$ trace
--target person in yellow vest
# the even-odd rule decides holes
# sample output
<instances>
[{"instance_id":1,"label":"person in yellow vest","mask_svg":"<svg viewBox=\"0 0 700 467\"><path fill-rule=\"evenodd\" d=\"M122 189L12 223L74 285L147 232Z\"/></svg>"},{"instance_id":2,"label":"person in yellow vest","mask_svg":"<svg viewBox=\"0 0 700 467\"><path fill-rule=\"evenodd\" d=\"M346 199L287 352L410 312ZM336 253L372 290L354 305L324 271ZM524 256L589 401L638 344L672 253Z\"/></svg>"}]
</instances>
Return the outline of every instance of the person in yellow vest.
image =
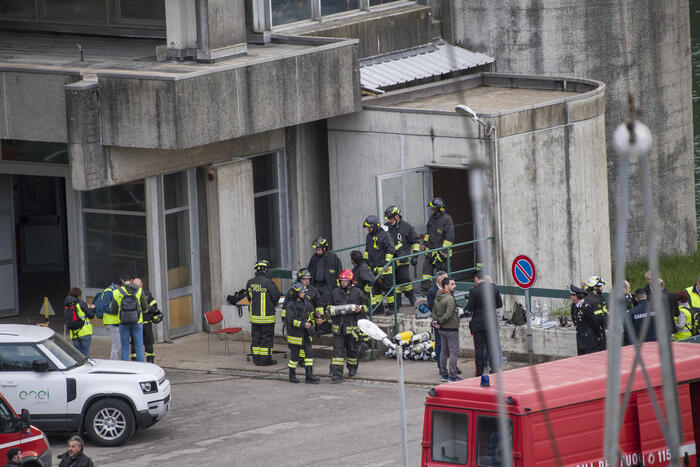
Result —
<instances>
[{"instance_id":1,"label":"person in yellow vest","mask_svg":"<svg viewBox=\"0 0 700 467\"><path fill-rule=\"evenodd\" d=\"M700 316L700 278L698 278L696 284L685 289L688 295L688 308L691 314L694 319L692 330L693 335L698 335L698 319Z\"/></svg>"},{"instance_id":2,"label":"person in yellow vest","mask_svg":"<svg viewBox=\"0 0 700 467\"><path fill-rule=\"evenodd\" d=\"M677 300L679 313L674 318L675 327L674 328L673 339L677 341L685 339L694 335L693 328L697 328L696 320L697 314L693 312L689 303L689 293L685 290L680 291L676 291L675 296Z\"/></svg>"},{"instance_id":3,"label":"person in yellow vest","mask_svg":"<svg viewBox=\"0 0 700 467\"><path fill-rule=\"evenodd\" d=\"M121 280L117 279L116 281L95 296L92 303L96 305L96 316L103 320L103 324L108 330L110 334L111 345L110 360L119 360L121 357L121 342L119 330L119 319L118 315L112 313L111 304L114 290L121 286Z\"/></svg>"},{"instance_id":4,"label":"person in yellow vest","mask_svg":"<svg viewBox=\"0 0 700 467\"><path fill-rule=\"evenodd\" d=\"M119 318L119 326L121 349L121 360L129 360L130 339L134 340L137 361L145 362L143 342L143 312L149 309L145 294L142 288L138 287L133 283L134 275L130 273L126 273L121 276L122 286L114 290L112 297L111 306L112 314L117 314Z\"/></svg>"},{"instance_id":5,"label":"person in yellow vest","mask_svg":"<svg viewBox=\"0 0 700 467\"><path fill-rule=\"evenodd\" d=\"M70 335L73 346L88 358L89 355L93 330L90 320L95 316L95 304L89 304L81 300L82 293L81 289L75 287L70 289L64 303L64 315L66 319L66 325Z\"/></svg>"}]
</instances>

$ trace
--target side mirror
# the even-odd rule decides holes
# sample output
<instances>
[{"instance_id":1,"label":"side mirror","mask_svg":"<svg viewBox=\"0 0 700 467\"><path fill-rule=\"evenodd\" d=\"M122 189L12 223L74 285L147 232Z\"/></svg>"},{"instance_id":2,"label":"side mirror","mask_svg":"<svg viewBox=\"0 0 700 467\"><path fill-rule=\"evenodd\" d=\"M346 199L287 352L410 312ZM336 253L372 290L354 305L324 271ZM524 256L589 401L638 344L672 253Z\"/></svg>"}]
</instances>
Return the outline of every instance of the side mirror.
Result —
<instances>
[{"instance_id":1,"label":"side mirror","mask_svg":"<svg viewBox=\"0 0 700 467\"><path fill-rule=\"evenodd\" d=\"M35 372L48 372L49 368L48 362L45 360L34 360L32 363L32 367Z\"/></svg>"}]
</instances>

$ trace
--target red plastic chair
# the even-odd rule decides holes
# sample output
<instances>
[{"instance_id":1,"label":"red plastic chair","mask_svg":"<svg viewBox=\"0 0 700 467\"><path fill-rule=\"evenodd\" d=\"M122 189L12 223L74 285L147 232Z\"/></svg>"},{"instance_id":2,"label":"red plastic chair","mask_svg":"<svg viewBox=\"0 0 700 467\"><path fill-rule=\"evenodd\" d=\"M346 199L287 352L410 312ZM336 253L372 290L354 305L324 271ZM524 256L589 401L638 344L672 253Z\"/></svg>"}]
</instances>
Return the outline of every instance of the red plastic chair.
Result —
<instances>
[{"instance_id":1,"label":"red plastic chair","mask_svg":"<svg viewBox=\"0 0 700 467\"><path fill-rule=\"evenodd\" d=\"M209 324L208 343L208 353L210 353L210 338L212 334L225 334L225 348L227 353L230 353L228 336L242 332L242 327L225 327L225 323L223 323L224 318L220 309L205 312L205 316L208 326ZM212 330L211 327L220 323L222 324L223 328L219 330ZM245 354L245 342L243 339L243 348Z\"/></svg>"}]
</instances>

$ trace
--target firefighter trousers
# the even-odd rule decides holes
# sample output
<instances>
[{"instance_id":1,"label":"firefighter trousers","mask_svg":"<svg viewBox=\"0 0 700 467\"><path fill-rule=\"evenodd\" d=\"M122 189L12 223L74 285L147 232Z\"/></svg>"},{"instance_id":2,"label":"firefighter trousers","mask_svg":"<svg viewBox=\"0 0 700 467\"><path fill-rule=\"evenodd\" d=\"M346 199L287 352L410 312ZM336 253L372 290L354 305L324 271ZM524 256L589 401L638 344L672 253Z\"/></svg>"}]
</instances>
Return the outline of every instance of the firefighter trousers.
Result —
<instances>
[{"instance_id":1,"label":"firefighter trousers","mask_svg":"<svg viewBox=\"0 0 700 467\"><path fill-rule=\"evenodd\" d=\"M270 365L272 360L271 358L273 350L274 324L261 324L251 323L251 351L253 358L253 363L258 366Z\"/></svg>"},{"instance_id":2,"label":"firefighter trousers","mask_svg":"<svg viewBox=\"0 0 700 467\"><path fill-rule=\"evenodd\" d=\"M331 363L331 376L343 376L344 367L347 362L348 369L357 369L358 365L358 346L356 337L351 334L338 335L334 334L333 337L333 357Z\"/></svg>"},{"instance_id":3,"label":"firefighter trousers","mask_svg":"<svg viewBox=\"0 0 700 467\"><path fill-rule=\"evenodd\" d=\"M313 363L312 342L308 336L301 337L289 336L287 338L290 351L290 358L287 366L291 369L296 369L302 362L304 367L312 367ZM303 360L301 363L299 359Z\"/></svg>"},{"instance_id":4,"label":"firefighter trousers","mask_svg":"<svg viewBox=\"0 0 700 467\"><path fill-rule=\"evenodd\" d=\"M380 276L375 283L373 287L372 300L372 306L382 302L383 296L385 294L392 288L393 284L392 273L385 273ZM393 293L386 296L387 303L392 307L391 310L393 314L394 295Z\"/></svg>"},{"instance_id":5,"label":"firefighter trousers","mask_svg":"<svg viewBox=\"0 0 700 467\"><path fill-rule=\"evenodd\" d=\"M152 325L151 321L147 323L143 323L143 340L145 355L146 362L154 363L154 338ZM130 348L130 358L132 361L136 361L136 354L133 339L131 339Z\"/></svg>"},{"instance_id":6,"label":"firefighter trousers","mask_svg":"<svg viewBox=\"0 0 700 467\"><path fill-rule=\"evenodd\" d=\"M397 284L407 284L402 286L398 285L396 289L396 295L399 305L401 304L401 293L403 293L409 301L412 306L415 304L415 297L413 289L413 285L408 282L411 282L409 264L402 264L396 266L396 280Z\"/></svg>"},{"instance_id":7,"label":"firefighter trousers","mask_svg":"<svg viewBox=\"0 0 700 467\"><path fill-rule=\"evenodd\" d=\"M443 261L438 261L433 264L433 258L427 254L424 258L421 272L422 276L421 275L422 280L421 287L426 294L432 285L433 276L440 271L446 271L446 263Z\"/></svg>"}]
</instances>

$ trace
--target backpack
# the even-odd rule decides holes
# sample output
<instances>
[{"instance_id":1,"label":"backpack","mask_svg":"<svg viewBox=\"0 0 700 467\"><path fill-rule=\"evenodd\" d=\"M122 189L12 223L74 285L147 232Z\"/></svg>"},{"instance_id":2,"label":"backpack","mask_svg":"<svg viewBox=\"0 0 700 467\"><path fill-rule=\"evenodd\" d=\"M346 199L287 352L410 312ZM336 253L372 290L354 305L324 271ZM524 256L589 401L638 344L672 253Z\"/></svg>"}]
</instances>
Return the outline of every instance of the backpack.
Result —
<instances>
[{"instance_id":1,"label":"backpack","mask_svg":"<svg viewBox=\"0 0 700 467\"><path fill-rule=\"evenodd\" d=\"M124 288L120 288L120 290L123 295L119 309L120 324L130 325L138 323L140 315L140 305L136 294L131 295L126 292Z\"/></svg>"},{"instance_id":2,"label":"backpack","mask_svg":"<svg viewBox=\"0 0 700 467\"><path fill-rule=\"evenodd\" d=\"M93 300L93 304L95 305L95 310L97 318L103 319L104 313L111 313L111 303L114 287L110 286L96 295Z\"/></svg>"},{"instance_id":3,"label":"backpack","mask_svg":"<svg viewBox=\"0 0 700 467\"><path fill-rule=\"evenodd\" d=\"M526 323L526 313L522 304L518 302L516 302L513 309L512 316L510 320L511 324L517 326L522 325Z\"/></svg>"},{"instance_id":4,"label":"backpack","mask_svg":"<svg viewBox=\"0 0 700 467\"><path fill-rule=\"evenodd\" d=\"M66 323L66 327L71 331L76 331L80 329L84 326L85 322L83 318L79 317L77 308L76 303L73 303L64 307L64 318Z\"/></svg>"}]
</instances>

